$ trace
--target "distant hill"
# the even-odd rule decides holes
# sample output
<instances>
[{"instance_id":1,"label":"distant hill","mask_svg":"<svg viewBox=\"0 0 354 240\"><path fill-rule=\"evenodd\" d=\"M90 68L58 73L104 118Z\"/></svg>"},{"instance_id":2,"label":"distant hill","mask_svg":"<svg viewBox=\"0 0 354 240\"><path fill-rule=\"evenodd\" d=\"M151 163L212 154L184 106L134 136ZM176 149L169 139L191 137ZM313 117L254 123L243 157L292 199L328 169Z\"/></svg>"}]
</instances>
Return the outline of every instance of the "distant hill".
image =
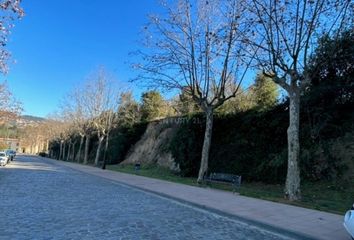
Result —
<instances>
[{"instance_id":1,"label":"distant hill","mask_svg":"<svg viewBox=\"0 0 354 240\"><path fill-rule=\"evenodd\" d=\"M45 121L45 118L35 116L29 115L22 115L21 118L22 119L26 121L31 121L38 122Z\"/></svg>"},{"instance_id":2,"label":"distant hill","mask_svg":"<svg viewBox=\"0 0 354 240\"><path fill-rule=\"evenodd\" d=\"M15 125L20 128L32 125L36 125L46 120L45 118L29 115L22 115L18 120L17 118Z\"/></svg>"}]
</instances>

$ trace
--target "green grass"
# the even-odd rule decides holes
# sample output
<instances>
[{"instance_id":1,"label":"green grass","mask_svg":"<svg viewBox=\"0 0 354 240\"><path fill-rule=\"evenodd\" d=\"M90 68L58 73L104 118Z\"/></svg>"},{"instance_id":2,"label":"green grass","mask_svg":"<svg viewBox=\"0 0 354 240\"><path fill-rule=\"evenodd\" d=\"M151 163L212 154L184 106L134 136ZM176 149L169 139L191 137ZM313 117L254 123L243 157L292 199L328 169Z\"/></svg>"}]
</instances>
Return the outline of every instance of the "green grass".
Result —
<instances>
[{"instance_id":1,"label":"green grass","mask_svg":"<svg viewBox=\"0 0 354 240\"><path fill-rule=\"evenodd\" d=\"M238 192L242 195L267 200L289 204L333 213L342 214L351 207L354 201L354 191L353 184L349 184L345 187L340 188L337 184L325 182L307 183L302 183L302 201L290 202L284 199L283 194L284 186L279 184L269 184L249 182L243 182ZM133 165L108 165L106 169L132 174L165 180L168 181L195 186L206 187L210 187L228 191L232 191L232 187L224 184L198 185L196 178L187 178L179 176L175 173L165 168L148 165L143 165L139 171L135 171Z\"/></svg>"},{"instance_id":2,"label":"green grass","mask_svg":"<svg viewBox=\"0 0 354 240\"><path fill-rule=\"evenodd\" d=\"M149 177L168 181L173 182L190 185L198 186L198 185L195 178L184 178L177 175L173 172L168 169L162 167L158 167L149 165L144 165L139 171L135 171L133 165L107 165L106 167L107 169L121 172L126 173L132 174Z\"/></svg>"},{"instance_id":3,"label":"green grass","mask_svg":"<svg viewBox=\"0 0 354 240\"><path fill-rule=\"evenodd\" d=\"M340 189L333 183L325 182L321 182L311 183L307 182L302 184L301 189L302 193L302 197L301 201L290 202L284 199L283 191L284 187L283 185L256 183L244 183L241 188L240 194L247 196L294 205L307 208L330 212L338 214L343 214L350 208L354 201L354 189L349 187L349 185L344 189Z\"/></svg>"}]
</instances>

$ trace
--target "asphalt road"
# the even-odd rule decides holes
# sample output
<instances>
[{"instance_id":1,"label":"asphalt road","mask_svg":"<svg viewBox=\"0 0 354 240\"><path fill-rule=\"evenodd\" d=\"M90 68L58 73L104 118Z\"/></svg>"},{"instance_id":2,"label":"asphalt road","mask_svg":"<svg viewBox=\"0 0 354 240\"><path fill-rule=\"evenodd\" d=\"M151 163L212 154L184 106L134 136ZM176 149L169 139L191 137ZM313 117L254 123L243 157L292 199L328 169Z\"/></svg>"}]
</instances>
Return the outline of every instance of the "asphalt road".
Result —
<instances>
[{"instance_id":1,"label":"asphalt road","mask_svg":"<svg viewBox=\"0 0 354 240\"><path fill-rule=\"evenodd\" d=\"M36 157L22 156L17 156L14 162L4 167L0 167L0 239L101 239L218 239L222 240L233 239L289 239L289 237L238 221L152 194L101 178L83 173Z\"/></svg>"}]
</instances>

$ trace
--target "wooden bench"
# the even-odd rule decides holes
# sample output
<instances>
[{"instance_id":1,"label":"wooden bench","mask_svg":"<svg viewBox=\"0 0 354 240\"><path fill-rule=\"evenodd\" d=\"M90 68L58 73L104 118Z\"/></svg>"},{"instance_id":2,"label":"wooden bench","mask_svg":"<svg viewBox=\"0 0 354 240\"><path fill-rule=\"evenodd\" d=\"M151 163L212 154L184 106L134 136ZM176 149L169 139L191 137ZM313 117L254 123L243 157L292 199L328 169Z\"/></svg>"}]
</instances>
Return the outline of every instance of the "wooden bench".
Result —
<instances>
[{"instance_id":1,"label":"wooden bench","mask_svg":"<svg viewBox=\"0 0 354 240\"><path fill-rule=\"evenodd\" d=\"M205 177L204 176L204 181L208 184L215 183L219 183L228 184L233 186L233 190L234 192L240 187L241 183L241 176L237 175L222 173L210 173L210 175Z\"/></svg>"}]
</instances>

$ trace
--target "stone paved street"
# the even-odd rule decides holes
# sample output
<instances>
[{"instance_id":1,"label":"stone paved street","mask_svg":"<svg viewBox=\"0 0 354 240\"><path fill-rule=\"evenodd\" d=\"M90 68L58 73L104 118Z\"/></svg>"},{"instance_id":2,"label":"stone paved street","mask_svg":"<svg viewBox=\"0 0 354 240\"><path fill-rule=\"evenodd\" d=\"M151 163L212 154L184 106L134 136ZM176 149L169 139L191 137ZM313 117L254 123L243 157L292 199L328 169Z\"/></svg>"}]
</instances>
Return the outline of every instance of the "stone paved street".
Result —
<instances>
[{"instance_id":1,"label":"stone paved street","mask_svg":"<svg viewBox=\"0 0 354 240\"><path fill-rule=\"evenodd\" d=\"M275 239L290 239L286 236L218 215L132 188L112 182L108 180L76 171L72 169L42 160L36 157L18 156L12 164L0 168L0 239L120 239Z\"/></svg>"}]
</instances>

